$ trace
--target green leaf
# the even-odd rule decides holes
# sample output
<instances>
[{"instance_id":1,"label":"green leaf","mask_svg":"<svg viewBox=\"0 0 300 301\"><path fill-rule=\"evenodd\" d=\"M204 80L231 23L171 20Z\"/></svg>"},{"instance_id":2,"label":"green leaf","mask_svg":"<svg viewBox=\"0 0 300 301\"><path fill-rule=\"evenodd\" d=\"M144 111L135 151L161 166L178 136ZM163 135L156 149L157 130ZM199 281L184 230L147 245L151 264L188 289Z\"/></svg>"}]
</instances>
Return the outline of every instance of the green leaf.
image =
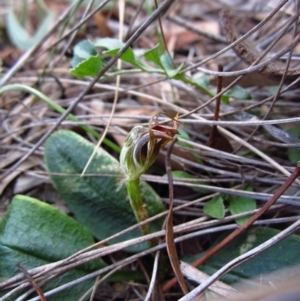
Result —
<instances>
[{"instance_id":1,"label":"green leaf","mask_svg":"<svg viewBox=\"0 0 300 301\"><path fill-rule=\"evenodd\" d=\"M240 282L246 279L257 277L260 279L264 279L269 280L268 276L264 275L284 268L295 266L300 263L300 236L292 234L287 237L275 245L245 262L229 272L220 279L229 284L236 282ZM257 227L253 227L246 232L227 245L210 259L205 262L205 264L201 265L201 270L211 275L221 268L230 261L239 256L263 243L280 232L280 230L269 228ZM278 278L284 281L292 276L288 272L295 273L287 268L283 274L278 273ZM196 254L183 259L191 263L203 254ZM218 241L220 241L225 238L228 234L222 235Z\"/></svg>"},{"instance_id":2,"label":"green leaf","mask_svg":"<svg viewBox=\"0 0 300 301\"><path fill-rule=\"evenodd\" d=\"M176 178L190 179L194 177L193 176L186 172L181 170L175 170L177 171L173 171L172 174L173 177Z\"/></svg>"},{"instance_id":3,"label":"green leaf","mask_svg":"<svg viewBox=\"0 0 300 301\"><path fill-rule=\"evenodd\" d=\"M94 47L100 47L110 50L108 51L113 50L117 49L117 50L121 49L124 45L124 43L117 39L113 38L102 38L100 39L95 40L94 45ZM134 54L132 50L133 49L129 47L127 50L128 52L132 52L132 56L134 56Z\"/></svg>"},{"instance_id":4,"label":"green leaf","mask_svg":"<svg viewBox=\"0 0 300 301\"><path fill-rule=\"evenodd\" d=\"M29 269L60 260L72 255L76 252L93 244L94 240L90 233L76 221L48 204L26 196L18 195L13 198L12 202L3 218L0 221L0 280L3 281L21 272L16 266L19 262L25 269ZM65 274L44 287L42 291L45 291L81 277L97 269L105 267L105 263L101 260L95 260ZM77 285L52 297L47 300L77 300L87 289L93 285L93 281L88 281ZM8 291L3 291L0 296L3 296ZM15 300L15 295L14 298L9 300Z\"/></svg>"},{"instance_id":5,"label":"green leaf","mask_svg":"<svg viewBox=\"0 0 300 301\"><path fill-rule=\"evenodd\" d=\"M256 201L253 199L248 197L238 196L228 196L228 199L230 203L229 208L230 211L232 215L254 210L256 209ZM245 216L247 217L242 217L235 220L239 225L241 225L246 222L249 218L249 216ZM244 190L253 192L253 188L249 186Z\"/></svg>"},{"instance_id":6,"label":"green leaf","mask_svg":"<svg viewBox=\"0 0 300 301\"><path fill-rule=\"evenodd\" d=\"M7 19L6 17L7 22L6 26L8 35L12 43L17 47L22 50L26 51L40 40L48 30L54 18L55 17L51 14L44 17L35 34L31 36L20 23L16 15L13 10L14 9L9 9L7 13Z\"/></svg>"},{"instance_id":7,"label":"green leaf","mask_svg":"<svg viewBox=\"0 0 300 301\"><path fill-rule=\"evenodd\" d=\"M292 164L296 165L300 160L300 150L297 148L288 148L288 156L289 160L291 163Z\"/></svg>"},{"instance_id":8,"label":"green leaf","mask_svg":"<svg viewBox=\"0 0 300 301\"><path fill-rule=\"evenodd\" d=\"M203 164L203 162L201 158L197 153L193 151L194 147L190 144L186 143L183 141L178 141L177 144L183 147L191 150L191 153L197 162L197 163L202 164ZM178 127L177 129L179 133L179 137L184 140L189 141L191 141L191 139L189 135L182 127ZM206 190L199 188L194 188L195 191L203 192Z\"/></svg>"},{"instance_id":9,"label":"green leaf","mask_svg":"<svg viewBox=\"0 0 300 301\"><path fill-rule=\"evenodd\" d=\"M177 129L179 133L180 138L185 139L183 140L191 141L191 139L189 135L182 127L178 127ZM192 148L192 146L190 145L188 146Z\"/></svg>"},{"instance_id":10,"label":"green leaf","mask_svg":"<svg viewBox=\"0 0 300 301\"><path fill-rule=\"evenodd\" d=\"M228 91L227 95L233 98L238 99L248 100L252 98L250 93L245 89L242 87L238 85L235 85L233 88Z\"/></svg>"},{"instance_id":11,"label":"green leaf","mask_svg":"<svg viewBox=\"0 0 300 301\"><path fill-rule=\"evenodd\" d=\"M160 47L158 43L157 45L148 51L145 52L144 55L145 58L152 62L163 70L167 77L172 78L174 78L183 68L184 64L182 64L178 67L175 70L173 67L172 58L171 58L169 53L160 54Z\"/></svg>"},{"instance_id":12,"label":"green leaf","mask_svg":"<svg viewBox=\"0 0 300 301\"><path fill-rule=\"evenodd\" d=\"M222 95L221 99L223 103L228 104L230 103L230 97L227 95Z\"/></svg>"},{"instance_id":13,"label":"green leaf","mask_svg":"<svg viewBox=\"0 0 300 301\"><path fill-rule=\"evenodd\" d=\"M160 60L166 75L169 77L167 78L173 78L183 69L184 65L183 63L175 69L173 67L172 58L171 58L169 53L165 53L160 56Z\"/></svg>"},{"instance_id":14,"label":"green leaf","mask_svg":"<svg viewBox=\"0 0 300 301\"><path fill-rule=\"evenodd\" d=\"M180 170L176 170L172 172L172 175L174 179L179 179L177 180L184 179L192 179L196 178L192 175L184 171ZM201 188L195 187L191 187L194 191L202 193L206 193L208 191L206 190ZM202 182L201 181L193 182L195 181L189 183L196 184L202 184ZM164 177L167 177L167 175L164 175Z\"/></svg>"},{"instance_id":15,"label":"green leaf","mask_svg":"<svg viewBox=\"0 0 300 301\"><path fill-rule=\"evenodd\" d=\"M199 77L198 77L192 80L190 80L190 83L194 85L200 89L202 91L208 95L212 97L215 95L215 91L209 87L203 79L203 76Z\"/></svg>"},{"instance_id":16,"label":"green leaf","mask_svg":"<svg viewBox=\"0 0 300 301\"><path fill-rule=\"evenodd\" d=\"M100 56L93 45L89 40L84 40L76 44L73 51L74 55L71 61L72 68L70 72L74 77L82 78L86 76L90 76L95 77L100 71L103 67L103 62Z\"/></svg>"},{"instance_id":17,"label":"green leaf","mask_svg":"<svg viewBox=\"0 0 300 301\"><path fill-rule=\"evenodd\" d=\"M300 160L300 152L299 148L288 148L288 156L290 163L296 165ZM288 131L288 133L297 138L300 138L300 124L298 124L292 128Z\"/></svg>"},{"instance_id":18,"label":"green leaf","mask_svg":"<svg viewBox=\"0 0 300 301\"><path fill-rule=\"evenodd\" d=\"M210 78L209 76L204 74L204 75L201 76L194 80L198 83L198 84L204 87L207 87L209 90Z\"/></svg>"},{"instance_id":19,"label":"green leaf","mask_svg":"<svg viewBox=\"0 0 300 301\"><path fill-rule=\"evenodd\" d=\"M101 38L103 39L98 39L94 42L94 46L97 47L101 47L107 49L107 51L102 52L110 56L115 56L124 45L125 44L121 42L117 39L109 38ZM132 49L133 48L128 47L125 52L121 55L120 59L134 66L143 70L148 71L152 67L148 66L137 57Z\"/></svg>"},{"instance_id":20,"label":"green leaf","mask_svg":"<svg viewBox=\"0 0 300 301\"><path fill-rule=\"evenodd\" d=\"M156 65L162 69L163 69L163 66L160 59L159 46L159 44L158 44L152 48L144 53L144 57L155 64Z\"/></svg>"},{"instance_id":21,"label":"green leaf","mask_svg":"<svg viewBox=\"0 0 300 301\"><path fill-rule=\"evenodd\" d=\"M225 214L225 210L223 197L220 195L213 198L204 205L203 211L207 214L215 218L221 219L224 218Z\"/></svg>"},{"instance_id":22,"label":"green leaf","mask_svg":"<svg viewBox=\"0 0 300 301\"><path fill-rule=\"evenodd\" d=\"M102 52L105 54L112 56L116 55L119 51L124 45L125 44L116 39L110 38L102 38L104 39L99 39L94 42L94 46L97 47L102 47L109 50ZM137 59L132 49L133 48L128 47L124 53L122 54L120 58L124 61L136 66L136 61Z\"/></svg>"},{"instance_id":23,"label":"green leaf","mask_svg":"<svg viewBox=\"0 0 300 301\"><path fill-rule=\"evenodd\" d=\"M94 159L87 170L87 174L94 174L93 178L92 176L79 177L95 146L74 132L63 130L51 135L46 142L45 149L45 159L47 167L50 173L57 173L50 176L53 184L70 208L79 222L83 225L96 237L101 240L119 232L135 224L136 220L129 202L125 180L118 161L101 148L99 148ZM147 183L141 181L141 193L143 200L147 207L150 216L155 215L165 210L159 197ZM127 240L141 235L139 228L110 242L111 243ZM146 248L148 244L144 243L138 246L133 246L127 249L135 252ZM151 223L151 228L153 231L161 229L162 220ZM56 175L61 172L62 176Z\"/></svg>"},{"instance_id":24,"label":"green leaf","mask_svg":"<svg viewBox=\"0 0 300 301\"><path fill-rule=\"evenodd\" d=\"M189 135L182 127L178 127L177 129L179 133L179 137L182 139L189 141L191 141L191 139ZM189 149L193 149L193 146L189 144L182 141L178 141L177 144L181 146Z\"/></svg>"}]
</instances>

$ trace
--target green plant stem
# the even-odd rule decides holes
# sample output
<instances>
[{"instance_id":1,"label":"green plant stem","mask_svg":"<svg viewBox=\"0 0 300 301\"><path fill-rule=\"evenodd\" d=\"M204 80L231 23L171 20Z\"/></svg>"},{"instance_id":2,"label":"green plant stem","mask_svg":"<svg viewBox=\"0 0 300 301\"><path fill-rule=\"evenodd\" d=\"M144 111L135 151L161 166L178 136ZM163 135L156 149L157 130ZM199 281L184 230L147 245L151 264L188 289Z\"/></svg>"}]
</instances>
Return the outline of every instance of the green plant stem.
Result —
<instances>
[{"instance_id":1,"label":"green plant stem","mask_svg":"<svg viewBox=\"0 0 300 301\"><path fill-rule=\"evenodd\" d=\"M145 205L142 200L141 198L140 189L140 181L138 177L137 179L133 180L128 180L127 183L127 188L129 196L131 206L135 215L137 221L140 222L145 221L148 217L148 212ZM149 224L139 226L143 235L151 234L150 233L150 228Z\"/></svg>"},{"instance_id":2,"label":"green plant stem","mask_svg":"<svg viewBox=\"0 0 300 301\"><path fill-rule=\"evenodd\" d=\"M51 99L39 91L29 86L24 85L20 84L10 84L12 85L7 85L1 88L0 89L0 95L1 95L5 92L15 90L20 91L24 91L26 92L34 95L42 100L53 109L58 112L58 113L63 114L66 110ZM79 125L80 127L93 136L98 139L100 137L99 133L90 127L86 125ZM112 149L118 152L120 152L120 147L108 139L104 138L103 143ZM74 122L79 122L80 120L72 114L68 114L68 119Z\"/></svg>"},{"instance_id":3,"label":"green plant stem","mask_svg":"<svg viewBox=\"0 0 300 301\"><path fill-rule=\"evenodd\" d=\"M194 80L183 74L179 74L174 77L178 80L181 80L187 84L189 84L197 87L198 88L207 95L211 97L215 96L215 93L211 90L205 86L198 83Z\"/></svg>"}]
</instances>

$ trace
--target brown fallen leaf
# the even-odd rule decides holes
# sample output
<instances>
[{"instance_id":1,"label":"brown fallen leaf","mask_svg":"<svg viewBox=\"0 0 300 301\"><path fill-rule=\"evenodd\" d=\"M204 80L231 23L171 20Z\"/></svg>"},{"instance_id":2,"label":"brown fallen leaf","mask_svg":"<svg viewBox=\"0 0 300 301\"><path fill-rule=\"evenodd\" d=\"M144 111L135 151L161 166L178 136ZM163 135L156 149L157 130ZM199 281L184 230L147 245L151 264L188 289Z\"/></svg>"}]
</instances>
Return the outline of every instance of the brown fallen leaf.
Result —
<instances>
[{"instance_id":1,"label":"brown fallen leaf","mask_svg":"<svg viewBox=\"0 0 300 301\"><path fill-rule=\"evenodd\" d=\"M228 43L234 43L240 36L237 30L236 26L237 20L235 11L228 7L226 7L221 11L220 18L221 26L225 32ZM255 47L255 43L252 41L247 39L242 41L233 47L235 52L246 64L250 65L254 64L261 54L261 52ZM278 60L271 63L264 67L260 72L263 75L267 76L273 80L280 81L280 80L285 72L285 63ZM296 65L295 67L291 67L287 70L286 75L286 82L288 83L294 80L299 77L300 73L300 67ZM266 60L264 57L261 61L262 62Z\"/></svg>"},{"instance_id":2,"label":"brown fallen leaf","mask_svg":"<svg viewBox=\"0 0 300 301\"><path fill-rule=\"evenodd\" d=\"M110 37L114 36L114 32L110 28L108 25L107 21L107 17L103 15L101 11L100 11L93 15L93 20L98 28L99 34L102 37Z\"/></svg>"},{"instance_id":3,"label":"brown fallen leaf","mask_svg":"<svg viewBox=\"0 0 300 301\"><path fill-rule=\"evenodd\" d=\"M167 20L163 20L163 26L165 38L168 46L169 51L177 51L181 49L183 45L188 45L193 43L204 39L204 37L185 28ZM219 35L220 32L218 22L214 20L208 21L196 21L191 24L195 27L214 35Z\"/></svg>"}]
</instances>

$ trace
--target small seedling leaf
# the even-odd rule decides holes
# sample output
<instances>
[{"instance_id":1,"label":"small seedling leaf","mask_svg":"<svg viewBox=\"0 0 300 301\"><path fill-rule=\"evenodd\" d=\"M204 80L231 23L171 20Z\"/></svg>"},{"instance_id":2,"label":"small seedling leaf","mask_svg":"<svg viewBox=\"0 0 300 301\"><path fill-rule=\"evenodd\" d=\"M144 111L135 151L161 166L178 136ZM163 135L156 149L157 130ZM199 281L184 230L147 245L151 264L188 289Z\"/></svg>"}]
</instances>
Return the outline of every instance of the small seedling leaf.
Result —
<instances>
[{"instance_id":1,"label":"small seedling leaf","mask_svg":"<svg viewBox=\"0 0 300 301\"><path fill-rule=\"evenodd\" d=\"M182 127L178 127L177 129L179 133L180 138L185 139L183 140L191 141L191 139L189 135Z\"/></svg>"},{"instance_id":2,"label":"small seedling leaf","mask_svg":"<svg viewBox=\"0 0 300 301\"><path fill-rule=\"evenodd\" d=\"M153 47L153 48L149 50L144 53L144 57L148 60L152 62L156 65L162 69L163 69L163 66L160 60L159 45L158 43L157 45Z\"/></svg>"},{"instance_id":3,"label":"small seedling leaf","mask_svg":"<svg viewBox=\"0 0 300 301\"><path fill-rule=\"evenodd\" d=\"M136 224L136 220L130 205L124 176L120 168L119 162L113 157L101 148L98 149L94 158L86 172L86 176L80 177L80 175L94 149L94 145L77 134L71 131L61 130L50 136L46 142L45 149L45 159L47 167L51 175L51 181L71 210L74 214L76 219L92 233L96 237L100 240L104 239ZM147 207L150 216L155 215L165 210L159 197L149 185L142 181L141 184L141 195L143 200ZM109 242L111 243L118 242L141 236L140 229L138 228L122 236ZM162 221L155 220L151 225L151 230L155 231L161 229ZM139 251L147 248L147 243L128 248L129 251ZM62 174L60 177L56 174Z\"/></svg>"},{"instance_id":4,"label":"small seedling leaf","mask_svg":"<svg viewBox=\"0 0 300 301\"><path fill-rule=\"evenodd\" d=\"M148 51L145 52L144 55L145 58L152 62L163 70L167 77L172 78L173 78L182 70L184 65L182 64L178 67L175 69L173 68L172 59L168 53L165 53L161 55L159 49L160 48L159 44L154 47Z\"/></svg>"},{"instance_id":5,"label":"small seedling leaf","mask_svg":"<svg viewBox=\"0 0 300 301\"><path fill-rule=\"evenodd\" d=\"M103 62L100 56L95 48L92 43L88 40L84 40L76 44L74 48L74 55L71 61L72 68L70 72L74 77L82 78L86 76L90 76L95 77L100 72L103 67Z\"/></svg>"},{"instance_id":6,"label":"small seedling leaf","mask_svg":"<svg viewBox=\"0 0 300 301\"><path fill-rule=\"evenodd\" d=\"M67 258L77 252L93 244L94 240L92 236L86 229L73 219L51 206L45 203L29 197L21 195L16 195L13 200L4 216L0 221L0 279L5 280L21 272L16 266L19 262L26 270ZM81 277L91 272L106 266L104 262L99 259L86 264L77 269L70 271L43 287L43 291L45 291ZM84 291L93 285L93 280L83 282L63 291L48 299L52 301L65 300L78 300ZM1 292L0 297L9 291ZM16 300L15 296L12 300Z\"/></svg>"},{"instance_id":7,"label":"small seedling leaf","mask_svg":"<svg viewBox=\"0 0 300 301\"><path fill-rule=\"evenodd\" d=\"M124 45L124 43L123 43L117 39L109 38L101 38L103 39L98 39L94 42L94 46L103 48L108 49L102 53L108 55L113 56L117 54ZM121 55L120 59L136 67L146 71L152 68L148 66L137 57L131 47L128 47L125 52Z\"/></svg>"},{"instance_id":8,"label":"small seedling leaf","mask_svg":"<svg viewBox=\"0 0 300 301\"><path fill-rule=\"evenodd\" d=\"M210 88L209 87L210 81L210 77L207 75L203 75L199 77L195 80L198 84L203 86L204 87Z\"/></svg>"},{"instance_id":9,"label":"small seedling leaf","mask_svg":"<svg viewBox=\"0 0 300 301\"><path fill-rule=\"evenodd\" d=\"M205 204L203 210L204 212L212 217L220 219L224 218L225 214L225 210L223 197L220 195L213 198Z\"/></svg>"},{"instance_id":10,"label":"small seedling leaf","mask_svg":"<svg viewBox=\"0 0 300 301\"><path fill-rule=\"evenodd\" d=\"M160 56L160 58L161 64L168 78L174 78L183 68L184 66L183 62L181 65L174 69L172 61L172 58L169 53L165 53Z\"/></svg>"},{"instance_id":11,"label":"small seedling leaf","mask_svg":"<svg viewBox=\"0 0 300 301\"><path fill-rule=\"evenodd\" d=\"M216 92L216 90L215 89L211 89L207 84L207 80L202 76L197 78L196 78L191 81L191 83L197 87L202 91L208 95L212 97L215 96ZM222 102L226 104L229 104L230 97L228 95L224 95L224 93L221 98Z\"/></svg>"},{"instance_id":12,"label":"small seedling leaf","mask_svg":"<svg viewBox=\"0 0 300 301\"><path fill-rule=\"evenodd\" d=\"M251 99L251 95L247 90L242 87L238 85L235 85L233 88L228 91L227 95L233 98L238 99L247 100Z\"/></svg>"},{"instance_id":13,"label":"small seedling leaf","mask_svg":"<svg viewBox=\"0 0 300 301\"><path fill-rule=\"evenodd\" d=\"M300 152L299 148L288 148L288 156L290 163L296 165L300 160ZM300 138L300 125L298 124L289 130L288 133L297 138Z\"/></svg>"},{"instance_id":14,"label":"small seedling leaf","mask_svg":"<svg viewBox=\"0 0 300 301\"><path fill-rule=\"evenodd\" d=\"M231 214L237 214L249 211L257 209L256 208L256 201L253 199L248 197L240 196L228 196L228 199L230 203L229 208ZM249 218L249 216L245 216L247 217L242 217L235 220L239 225L241 225L246 222ZM253 188L249 186L244 190L253 192Z\"/></svg>"},{"instance_id":15,"label":"small seedling leaf","mask_svg":"<svg viewBox=\"0 0 300 301\"><path fill-rule=\"evenodd\" d=\"M177 180L184 179L194 179L196 178L192 175L184 171L180 170L176 170L172 172L172 175L174 179L179 179ZM191 190L192 189L197 192L202 193L206 193L207 191L207 190L197 187L196 186L196 185L201 184L202 184L200 180L199 181L199 182L192 181L189 183L196 184L195 186L196 187L191 186ZM167 177L167 175L165 175L163 176Z\"/></svg>"}]
</instances>

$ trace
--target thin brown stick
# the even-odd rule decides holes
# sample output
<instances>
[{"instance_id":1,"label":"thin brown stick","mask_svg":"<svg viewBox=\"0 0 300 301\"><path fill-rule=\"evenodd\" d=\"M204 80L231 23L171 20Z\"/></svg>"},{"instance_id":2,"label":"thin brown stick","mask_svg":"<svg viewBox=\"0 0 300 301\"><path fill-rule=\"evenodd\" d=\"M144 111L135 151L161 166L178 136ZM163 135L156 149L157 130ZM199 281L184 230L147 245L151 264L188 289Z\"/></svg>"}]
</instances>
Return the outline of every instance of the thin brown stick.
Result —
<instances>
[{"instance_id":1,"label":"thin brown stick","mask_svg":"<svg viewBox=\"0 0 300 301\"><path fill-rule=\"evenodd\" d=\"M160 16L159 15L158 20L159 26L161 34L162 41L164 46L164 48L168 55L173 66L173 62L172 57L168 49L165 37L163 28ZM156 10L158 7L158 5L157 0L154 0Z\"/></svg>"},{"instance_id":2,"label":"thin brown stick","mask_svg":"<svg viewBox=\"0 0 300 301\"><path fill-rule=\"evenodd\" d=\"M169 193L169 209L168 214L166 218L166 232L165 236L166 242L166 246L170 262L175 275L183 293L188 294L188 290L182 273L180 267L180 265L176 248L174 241L173 222L173 179L170 158L173 147L177 139L173 139L167 151L165 159L165 165L168 179Z\"/></svg>"},{"instance_id":3,"label":"thin brown stick","mask_svg":"<svg viewBox=\"0 0 300 301\"><path fill-rule=\"evenodd\" d=\"M229 235L214 247L203 256L191 264L195 267L199 266L214 255L221 249L230 242L246 230L274 204L277 200L285 191L295 180L299 176L300 172L300 163L298 163L293 172L287 179L284 184L280 187L269 201L255 214L251 218L238 228ZM162 289L164 292L170 289L176 282L176 278L173 278L164 285Z\"/></svg>"},{"instance_id":4,"label":"thin brown stick","mask_svg":"<svg viewBox=\"0 0 300 301\"><path fill-rule=\"evenodd\" d=\"M18 262L17 266L21 271L30 283L35 290L39 296L41 300L42 301L47 301L46 297L44 295L43 291L41 289L31 276L23 266L19 263Z\"/></svg>"}]
</instances>

